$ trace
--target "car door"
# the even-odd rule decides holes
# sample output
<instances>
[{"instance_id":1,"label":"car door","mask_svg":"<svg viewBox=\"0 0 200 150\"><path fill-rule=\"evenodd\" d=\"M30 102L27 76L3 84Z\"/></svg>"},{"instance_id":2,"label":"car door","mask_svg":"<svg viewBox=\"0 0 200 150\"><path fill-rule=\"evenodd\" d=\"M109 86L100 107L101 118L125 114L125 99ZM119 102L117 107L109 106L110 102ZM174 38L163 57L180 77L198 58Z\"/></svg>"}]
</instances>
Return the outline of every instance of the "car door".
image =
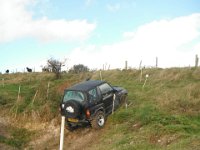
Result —
<instances>
[{"instance_id":1,"label":"car door","mask_svg":"<svg viewBox=\"0 0 200 150\"><path fill-rule=\"evenodd\" d=\"M89 91L88 92L88 99L90 106L89 104L89 108L91 112L91 114L94 114L97 108L98 109L99 108L99 104L100 102L99 98L100 98L97 91L97 88L94 88Z\"/></svg>"},{"instance_id":2,"label":"car door","mask_svg":"<svg viewBox=\"0 0 200 150\"><path fill-rule=\"evenodd\" d=\"M105 83L101 85L100 84L99 88L101 92L102 97L102 101L104 105L105 109L107 115L108 114L112 112L113 98L113 88L107 83Z\"/></svg>"}]
</instances>

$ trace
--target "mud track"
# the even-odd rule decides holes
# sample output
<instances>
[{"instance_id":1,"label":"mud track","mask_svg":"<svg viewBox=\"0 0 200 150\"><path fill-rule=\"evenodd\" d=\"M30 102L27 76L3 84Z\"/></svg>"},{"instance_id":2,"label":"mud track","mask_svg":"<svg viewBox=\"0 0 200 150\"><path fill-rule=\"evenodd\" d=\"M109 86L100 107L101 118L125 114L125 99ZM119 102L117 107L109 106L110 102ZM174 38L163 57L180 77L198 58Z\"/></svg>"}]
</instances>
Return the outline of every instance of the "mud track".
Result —
<instances>
[{"instance_id":1,"label":"mud track","mask_svg":"<svg viewBox=\"0 0 200 150\"><path fill-rule=\"evenodd\" d=\"M90 147L96 143L98 143L99 139L98 137L101 135L102 131L103 130L95 130L89 127L85 128L79 128L72 132L70 132L65 129L64 148L64 150L87 150L93 149ZM60 129L58 126L53 129L52 127L48 129L43 133L36 139L31 142L27 148L30 148L43 150L48 149L55 150L59 149Z\"/></svg>"},{"instance_id":2,"label":"mud track","mask_svg":"<svg viewBox=\"0 0 200 150\"><path fill-rule=\"evenodd\" d=\"M48 149L53 150L57 150L59 149L60 139L60 125L57 124L53 122L49 123L34 124L28 125L23 124L26 129L35 130L36 133L32 139L23 149L33 149L44 150ZM99 130L95 130L90 127L81 127L71 132L69 132L66 128L65 131L64 146L64 150L93 150L95 145L100 142L99 141L99 137L103 134L104 129ZM3 137L9 138L10 136L10 132L11 124L7 120L0 116L0 136ZM0 150L12 150L17 149L3 143L0 143ZM31 129L31 127L33 127L36 129Z\"/></svg>"}]
</instances>

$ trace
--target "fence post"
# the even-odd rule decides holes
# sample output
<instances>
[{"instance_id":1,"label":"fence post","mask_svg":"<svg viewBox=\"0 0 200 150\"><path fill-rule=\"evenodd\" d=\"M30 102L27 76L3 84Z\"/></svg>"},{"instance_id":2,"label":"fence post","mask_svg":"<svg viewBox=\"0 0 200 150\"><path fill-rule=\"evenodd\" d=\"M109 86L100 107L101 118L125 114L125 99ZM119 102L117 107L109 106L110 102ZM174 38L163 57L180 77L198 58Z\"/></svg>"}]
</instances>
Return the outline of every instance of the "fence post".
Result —
<instances>
[{"instance_id":1,"label":"fence post","mask_svg":"<svg viewBox=\"0 0 200 150\"><path fill-rule=\"evenodd\" d=\"M145 86L148 78L149 76L150 75L146 74L146 78L142 88L144 89Z\"/></svg>"},{"instance_id":2,"label":"fence post","mask_svg":"<svg viewBox=\"0 0 200 150\"><path fill-rule=\"evenodd\" d=\"M143 69L144 68L141 68L140 79L140 83L142 81Z\"/></svg>"},{"instance_id":3,"label":"fence post","mask_svg":"<svg viewBox=\"0 0 200 150\"><path fill-rule=\"evenodd\" d=\"M158 68L158 57L156 57L156 68Z\"/></svg>"},{"instance_id":4,"label":"fence post","mask_svg":"<svg viewBox=\"0 0 200 150\"><path fill-rule=\"evenodd\" d=\"M100 78L102 82L102 74L100 69Z\"/></svg>"},{"instance_id":5,"label":"fence post","mask_svg":"<svg viewBox=\"0 0 200 150\"><path fill-rule=\"evenodd\" d=\"M139 71L142 67L142 61L141 59L139 66Z\"/></svg>"},{"instance_id":6,"label":"fence post","mask_svg":"<svg viewBox=\"0 0 200 150\"><path fill-rule=\"evenodd\" d=\"M5 86L4 83L4 77L2 80L2 86L4 87Z\"/></svg>"},{"instance_id":7,"label":"fence post","mask_svg":"<svg viewBox=\"0 0 200 150\"><path fill-rule=\"evenodd\" d=\"M37 90L32 101L32 105L33 105L38 92L38 90Z\"/></svg>"},{"instance_id":8,"label":"fence post","mask_svg":"<svg viewBox=\"0 0 200 150\"><path fill-rule=\"evenodd\" d=\"M47 93L46 99L47 97L47 100L49 96L49 92L50 82L48 82Z\"/></svg>"},{"instance_id":9,"label":"fence post","mask_svg":"<svg viewBox=\"0 0 200 150\"><path fill-rule=\"evenodd\" d=\"M127 99L127 95L125 98L125 107L127 110L128 104Z\"/></svg>"},{"instance_id":10,"label":"fence post","mask_svg":"<svg viewBox=\"0 0 200 150\"><path fill-rule=\"evenodd\" d=\"M195 62L195 67L198 67L199 58L197 54L196 53Z\"/></svg>"},{"instance_id":11,"label":"fence post","mask_svg":"<svg viewBox=\"0 0 200 150\"><path fill-rule=\"evenodd\" d=\"M21 87L19 84L18 94L17 101L18 101L20 97Z\"/></svg>"},{"instance_id":12,"label":"fence post","mask_svg":"<svg viewBox=\"0 0 200 150\"><path fill-rule=\"evenodd\" d=\"M60 138L60 149L58 150L63 150L64 140L64 132L65 120L65 116L62 116L61 119L61 125Z\"/></svg>"},{"instance_id":13,"label":"fence post","mask_svg":"<svg viewBox=\"0 0 200 150\"><path fill-rule=\"evenodd\" d=\"M129 69L128 68L128 61L125 61L125 70Z\"/></svg>"},{"instance_id":14,"label":"fence post","mask_svg":"<svg viewBox=\"0 0 200 150\"><path fill-rule=\"evenodd\" d=\"M112 110L112 114L114 114L115 101L116 95L114 93L113 98L113 105Z\"/></svg>"}]
</instances>

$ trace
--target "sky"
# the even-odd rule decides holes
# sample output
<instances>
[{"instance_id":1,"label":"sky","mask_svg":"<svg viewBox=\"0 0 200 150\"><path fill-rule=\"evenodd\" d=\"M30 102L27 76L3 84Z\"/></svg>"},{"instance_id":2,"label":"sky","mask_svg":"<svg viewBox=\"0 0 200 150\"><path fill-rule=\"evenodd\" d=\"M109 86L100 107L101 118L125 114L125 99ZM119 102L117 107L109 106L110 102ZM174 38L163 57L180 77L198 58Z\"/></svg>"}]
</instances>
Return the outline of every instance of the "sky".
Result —
<instances>
[{"instance_id":1,"label":"sky","mask_svg":"<svg viewBox=\"0 0 200 150\"><path fill-rule=\"evenodd\" d=\"M194 66L196 54L200 55L200 1L198 0L118 0L25 0L0 0L0 72L3 73L8 69L12 72L23 72L26 67L32 68L36 71L40 71L47 63L48 59L53 58L66 64L63 70L68 70L74 65L83 64L91 69L102 69L104 66L111 69L123 69L127 60L129 68L138 68L142 60L142 66L153 67L156 65L156 56L158 59L158 67L164 68L175 67L183 67Z\"/></svg>"}]
</instances>

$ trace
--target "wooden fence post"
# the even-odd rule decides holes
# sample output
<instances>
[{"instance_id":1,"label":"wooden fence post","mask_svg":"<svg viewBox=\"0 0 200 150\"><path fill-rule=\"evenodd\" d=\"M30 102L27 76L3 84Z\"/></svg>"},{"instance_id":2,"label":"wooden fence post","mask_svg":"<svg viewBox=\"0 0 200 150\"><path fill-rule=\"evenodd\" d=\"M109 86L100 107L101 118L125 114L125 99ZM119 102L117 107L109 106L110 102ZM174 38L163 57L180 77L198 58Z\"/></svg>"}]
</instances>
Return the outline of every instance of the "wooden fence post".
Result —
<instances>
[{"instance_id":1,"label":"wooden fence post","mask_svg":"<svg viewBox=\"0 0 200 150\"><path fill-rule=\"evenodd\" d=\"M50 82L48 82L47 93L46 97L48 100L49 96L49 92Z\"/></svg>"},{"instance_id":2,"label":"wooden fence post","mask_svg":"<svg viewBox=\"0 0 200 150\"><path fill-rule=\"evenodd\" d=\"M21 86L19 84L18 94L17 101L17 103L20 97L21 87Z\"/></svg>"},{"instance_id":3,"label":"wooden fence post","mask_svg":"<svg viewBox=\"0 0 200 150\"><path fill-rule=\"evenodd\" d=\"M141 59L139 66L139 71L142 67L142 61Z\"/></svg>"},{"instance_id":4,"label":"wooden fence post","mask_svg":"<svg viewBox=\"0 0 200 150\"><path fill-rule=\"evenodd\" d=\"M141 68L140 79L140 83L142 81L143 69L144 68Z\"/></svg>"},{"instance_id":5,"label":"wooden fence post","mask_svg":"<svg viewBox=\"0 0 200 150\"><path fill-rule=\"evenodd\" d=\"M198 67L199 58L197 54L196 53L195 62L195 67Z\"/></svg>"},{"instance_id":6,"label":"wooden fence post","mask_svg":"<svg viewBox=\"0 0 200 150\"><path fill-rule=\"evenodd\" d=\"M32 105L33 105L38 92L38 90L37 90L34 96L32 101Z\"/></svg>"},{"instance_id":7,"label":"wooden fence post","mask_svg":"<svg viewBox=\"0 0 200 150\"><path fill-rule=\"evenodd\" d=\"M128 68L128 61L125 61L125 70L129 69Z\"/></svg>"},{"instance_id":8,"label":"wooden fence post","mask_svg":"<svg viewBox=\"0 0 200 150\"><path fill-rule=\"evenodd\" d=\"M4 87L5 86L4 81L4 77L2 80L2 86Z\"/></svg>"},{"instance_id":9,"label":"wooden fence post","mask_svg":"<svg viewBox=\"0 0 200 150\"><path fill-rule=\"evenodd\" d=\"M102 82L102 74L100 69L100 78Z\"/></svg>"},{"instance_id":10,"label":"wooden fence post","mask_svg":"<svg viewBox=\"0 0 200 150\"><path fill-rule=\"evenodd\" d=\"M142 60L141 60L139 65L140 75L140 83L142 80L143 71L142 64Z\"/></svg>"},{"instance_id":11,"label":"wooden fence post","mask_svg":"<svg viewBox=\"0 0 200 150\"><path fill-rule=\"evenodd\" d=\"M158 57L156 57L156 68L158 68Z\"/></svg>"},{"instance_id":12,"label":"wooden fence post","mask_svg":"<svg viewBox=\"0 0 200 150\"><path fill-rule=\"evenodd\" d=\"M146 74L146 78L142 88L144 89L145 86L148 78L149 76L150 75Z\"/></svg>"}]
</instances>

